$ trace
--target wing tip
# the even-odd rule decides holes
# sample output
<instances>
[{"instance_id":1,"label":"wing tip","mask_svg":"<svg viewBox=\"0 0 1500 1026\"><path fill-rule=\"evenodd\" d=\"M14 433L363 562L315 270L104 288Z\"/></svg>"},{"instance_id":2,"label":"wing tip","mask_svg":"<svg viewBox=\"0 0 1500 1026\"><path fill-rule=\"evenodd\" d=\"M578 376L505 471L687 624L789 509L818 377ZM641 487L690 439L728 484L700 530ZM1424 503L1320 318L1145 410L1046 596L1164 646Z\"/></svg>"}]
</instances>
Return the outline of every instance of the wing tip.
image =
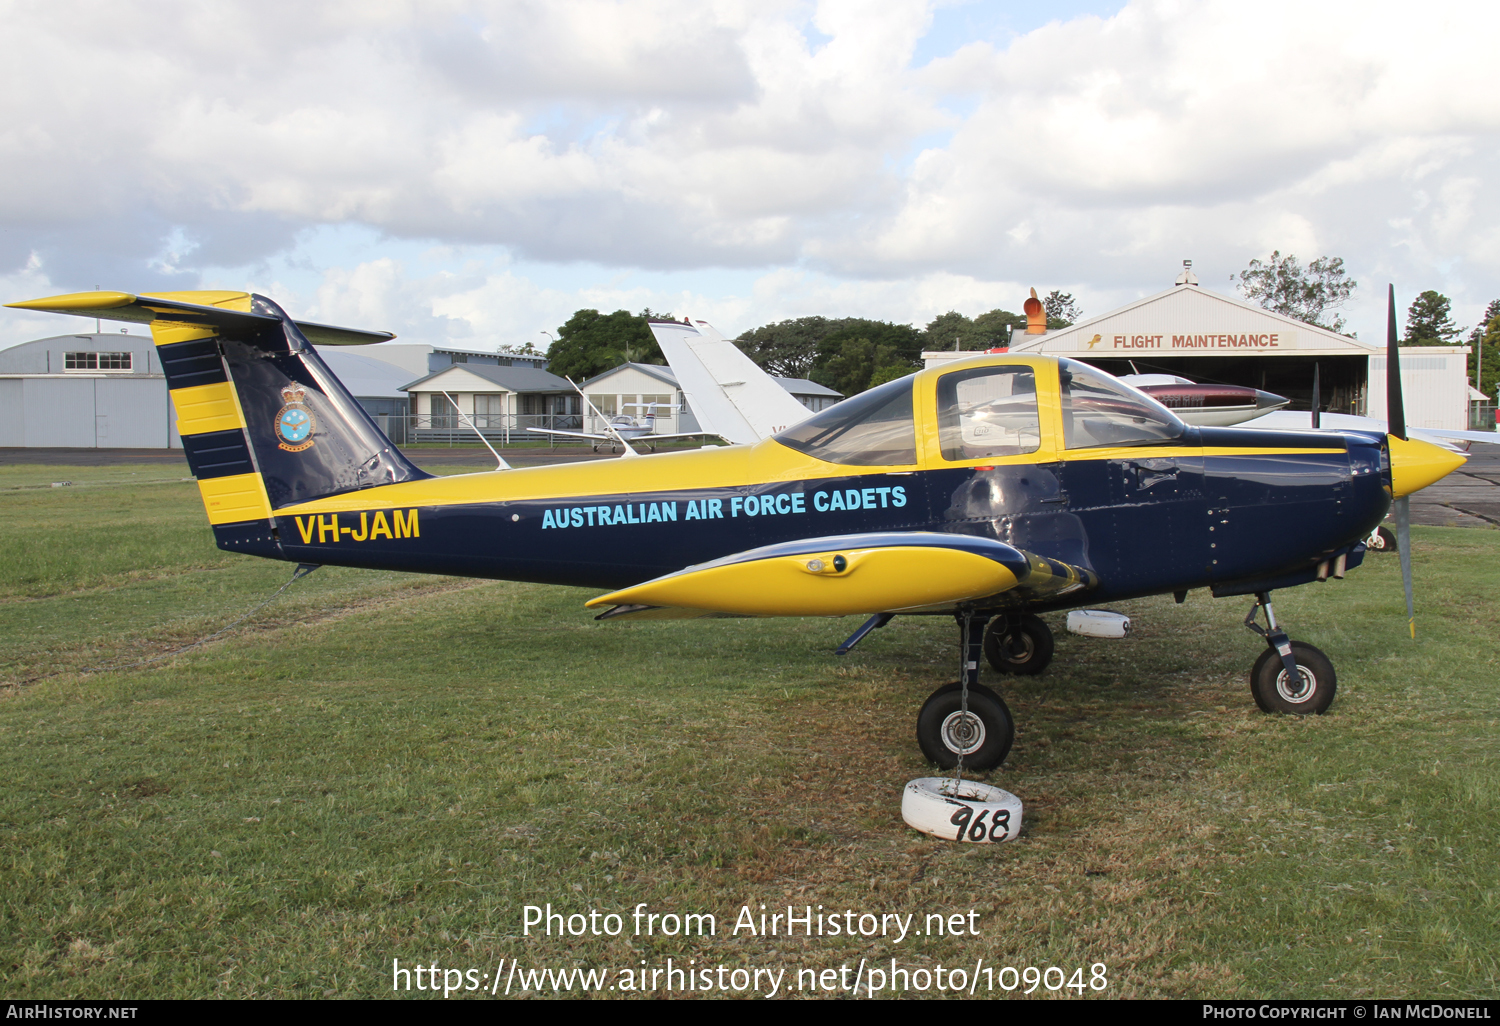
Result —
<instances>
[{"instance_id":1,"label":"wing tip","mask_svg":"<svg viewBox=\"0 0 1500 1026\"><path fill-rule=\"evenodd\" d=\"M138 298L133 294L116 291L88 291L14 302L3 304L9 308L33 310L48 312L68 312L74 310L86 310L105 309L130 305Z\"/></svg>"}]
</instances>

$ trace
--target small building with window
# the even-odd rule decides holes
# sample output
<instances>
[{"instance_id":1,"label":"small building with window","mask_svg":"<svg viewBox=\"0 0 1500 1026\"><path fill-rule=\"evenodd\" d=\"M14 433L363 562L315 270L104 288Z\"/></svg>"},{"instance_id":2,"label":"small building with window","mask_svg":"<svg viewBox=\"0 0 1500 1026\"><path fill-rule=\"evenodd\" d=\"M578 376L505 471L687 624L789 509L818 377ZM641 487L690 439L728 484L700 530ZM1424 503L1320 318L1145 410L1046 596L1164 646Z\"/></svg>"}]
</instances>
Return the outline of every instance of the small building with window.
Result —
<instances>
[{"instance_id":1,"label":"small building with window","mask_svg":"<svg viewBox=\"0 0 1500 1026\"><path fill-rule=\"evenodd\" d=\"M59 335L0 349L0 447L131 448L180 448L174 412L152 339L144 335L101 333Z\"/></svg>"},{"instance_id":2,"label":"small building with window","mask_svg":"<svg viewBox=\"0 0 1500 1026\"><path fill-rule=\"evenodd\" d=\"M663 434L697 432L701 427L678 383L677 376L670 366L634 363L626 363L588 379L581 386L597 413L592 410L584 410L588 431L604 431L604 419L622 415L640 418L650 412L655 421L655 433ZM811 411L818 412L843 400L842 393L806 379L775 377L777 383Z\"/></svg>"},{"instance_id":3,"label":"small building with window","mask_svg":"<svg viewBox=\"0 0 1500 1026\"><path fill-rule=\"evenodd\" d=\"M529 434L534 427L577 431L582 423L578 394L566 380L538 368L469 363L452 365L402 386L412 402L408 442L472 440L474 427L487 436L512 441L518 437L543 439L548 436Z\"/></svg>"}]
</instances>

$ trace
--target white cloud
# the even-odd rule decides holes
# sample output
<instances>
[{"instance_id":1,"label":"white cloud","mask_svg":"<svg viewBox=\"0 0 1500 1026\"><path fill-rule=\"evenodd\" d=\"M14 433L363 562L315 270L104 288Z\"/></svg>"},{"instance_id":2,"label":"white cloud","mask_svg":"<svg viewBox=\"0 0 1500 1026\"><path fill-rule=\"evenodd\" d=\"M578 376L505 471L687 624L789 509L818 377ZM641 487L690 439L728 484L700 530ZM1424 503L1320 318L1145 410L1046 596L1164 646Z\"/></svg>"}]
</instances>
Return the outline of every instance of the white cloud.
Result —
<instances>
[{"instance_id":1,"label":"white cloud","mask_svg":"<svg viewBox=\"0 0 1500 1026\"><path fill-rule=\"evenodd\" d=\"M1145 0L1013 35L954 41L952 52L913 68L913 55L935 18L929 2L631 0L200 4L179 0L150 5L4 4L8 59L0 66L1 270L4 288L122 286L140 291L227 279L274 283L324 319L374 318L405 335L450 339L514 330L569 303L665 308L688 302L731 318L860 313L924 322L948 307L1015 307L1022 286L1061 287L1100 302L1156 291L1188 256L1219 282L1268 251L1344 255L1356 277L1446 290L1463 311L1500 293L1499 100L1487 48L1500 26L1500 7L1429 4L1418 19L1400 4ZM293 274L309 230L363 225L390 251L326 253ZM404 246L438 242L465 254L436 264L410 259ZM755 285L715 294L709 268L740 268ZM651 286L601 287L599 268L649 274ZM573 269L565 285L517 270L521 265ZM1355 320L1365 319L1377 288L1360 293Z\"/></svg>"}]
</instances>

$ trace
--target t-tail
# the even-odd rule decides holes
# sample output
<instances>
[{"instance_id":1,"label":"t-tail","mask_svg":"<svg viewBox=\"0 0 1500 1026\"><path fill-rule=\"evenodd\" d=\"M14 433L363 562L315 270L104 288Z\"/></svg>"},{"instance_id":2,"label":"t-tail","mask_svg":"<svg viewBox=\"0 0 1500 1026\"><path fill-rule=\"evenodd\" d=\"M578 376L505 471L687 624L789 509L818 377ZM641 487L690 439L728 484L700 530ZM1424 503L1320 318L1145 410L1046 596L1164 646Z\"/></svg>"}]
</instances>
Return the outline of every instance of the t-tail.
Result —
<instances>
[{"instance_id":1,"label":"t-tail","mask_svg":"<svg viewBox=\"0 0 1500 1026\"><path fill-rule=\"evenodd\" d=\"M235 292L191 292L135 295L117 292L90 292L10 304L18 308L149 324L177 418L177 428L220 548L276 558L289 558L280 546L280 532L292 526L278 524L274 510L307 500L431 476L409 463L319 357L312 344L368 344L393 338L389 333L360 331L292 320L277 304L261 296Z\"/></svg>"}]
</instances>

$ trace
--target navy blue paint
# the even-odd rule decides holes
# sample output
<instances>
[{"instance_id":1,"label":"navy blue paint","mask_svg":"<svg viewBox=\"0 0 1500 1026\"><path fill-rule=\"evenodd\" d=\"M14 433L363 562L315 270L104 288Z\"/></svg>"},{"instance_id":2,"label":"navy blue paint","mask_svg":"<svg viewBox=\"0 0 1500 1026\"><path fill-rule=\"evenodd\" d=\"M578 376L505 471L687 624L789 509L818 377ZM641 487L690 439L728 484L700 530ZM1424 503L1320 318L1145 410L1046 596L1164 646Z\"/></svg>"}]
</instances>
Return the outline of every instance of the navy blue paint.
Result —
<instances>
[{"instance_id":1,"label":"navy blue paint","mask_svg":"<svg viewBox=\"0 0 1500 1026\"><path fill-rule=\"evenodd\" d=\"M218 341L246 419L246 432L273 508L355 490L432 476L416 468L396 449L322 361L316 351L277 305L259 296L252 296L253 312L281 318L276 325L244 338L223 338ZM294 383L304 389L302 404L314 415L313 445L296 453L283 449L275 430L276 416L285 403L281 389Z\"/></svg>"},{"instance_id":2,"label":"navy blue paint","mask_svg":"<svg viewBox=\"0 0 1500 1026\"><path fill-rule=\"evenodd\" d=\"M227 377L220 354L217 339L210 338L174 343L158 346L156 351L170 390L226 382Z\"/></svg>"},{"instance_id":3,"label":"navy blue paint","mask_svg":"<svg viewBox=\"0 0 1500 1026\"><path fill-rule=\"evenodd\" d=\"M240 428L230 430L197 434L182 437L184 450L192 475L199 480L252 473L255 469L244 433Z\"/></svg>"},{"instance_id":4,"label":"navy blue paint","mask_svg":"<svg viewBox=\"0 0 1500 1026\"><path fill-rule=\"evenodd\" d=\"M887 532L931 531L989 540L1090 571L1100 579L1096 589L1030 604L1034 610L1062 608L1213 585L1230 589L1246 581L1310 581L1318 563L1341 552L1351 553L1389 508L1389 475L1381 473L1381 445L1376 439L1353 436L1347 450L1295 456L1245 455L1136 458L867 475L741 487L420 508L418 539L304 545L290 517L278 519L282 559L615 589L764 546L803 545L809 538ZM562 511L571 526L573 508L629 506L644 521L643 504L676 502L677 521L542 529L545 511ZM730 516L732 499L802 493L805 512ZM1267 446L1333 448L1339 436L1274 434L1259 440ZM814 495L835 490L859 492L860 509L816 512ZM705 499L721 500L724 518L687 521L686 505ZM864 501L879 487L905 489L906 505L865 508ZM1244 445L1251 439L1206 437L1204 445ZM341 526L357 525L357 515L341 514ZM1001 595L996 608L1024 599Z\"/></svg>"}]
</instances>

